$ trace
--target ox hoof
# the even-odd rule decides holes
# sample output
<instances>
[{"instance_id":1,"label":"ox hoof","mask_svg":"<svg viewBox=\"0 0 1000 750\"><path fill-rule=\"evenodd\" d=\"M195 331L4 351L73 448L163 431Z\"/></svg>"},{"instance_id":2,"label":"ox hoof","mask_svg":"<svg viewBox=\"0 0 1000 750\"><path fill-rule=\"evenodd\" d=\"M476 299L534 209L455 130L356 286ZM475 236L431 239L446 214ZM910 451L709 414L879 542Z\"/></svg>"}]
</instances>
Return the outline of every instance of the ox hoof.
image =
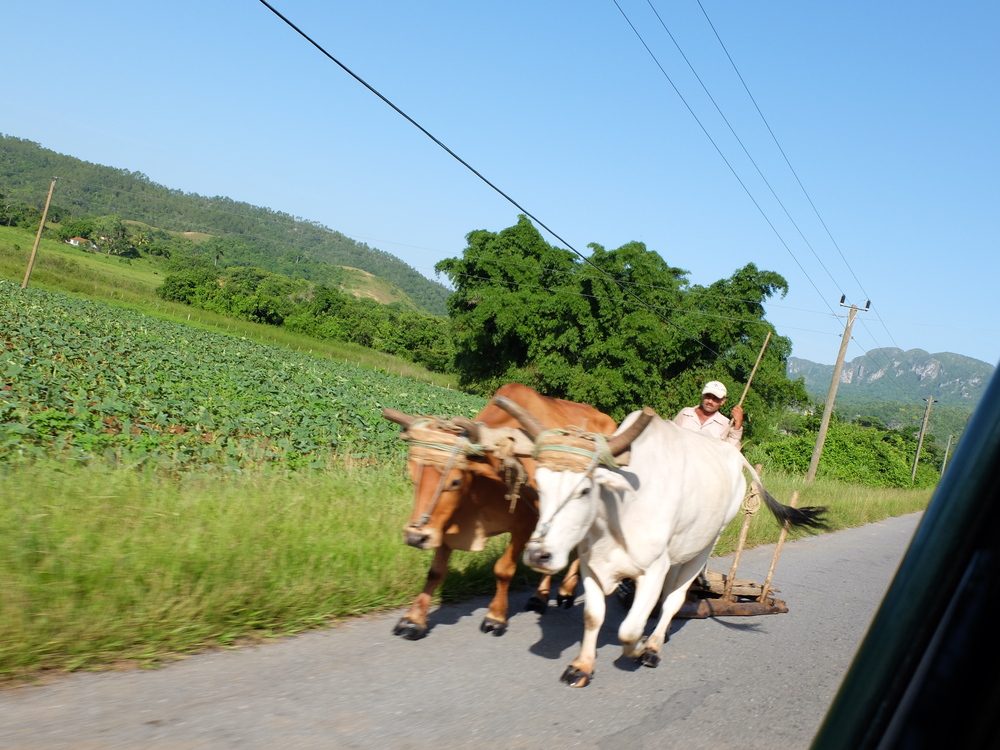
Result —
<instances>
[{"instance_id":1,"label":"ox hoof","mask_svg":"<svg viewBox=\"0 0 1000 750\"><path fill-rule=\"evenodd\" d=\"M487 618L484 619L480 626L480 630L484 633L492 633L493 635L498 637L503 635L506 631L507 627L507 623Z\"/></svg>"},{"instance_id":2,"label":"ox hoof","mask_svg":"<svg viewBox=\"0 0 1000 750\"><path fill-rule=\"evenodd\" d=\"M418 640L426 636L428 631L427 627L414 623L404 616L396 625L393 630L393 634L404 637L409 640Z\"/></svg>"},{"instance_id":3,"label":"ox hoof","mask_svg":"<svg viewBox=\"0 0 1000 750\"><path fill-rule=\"evenodd\" d=\"M655 668L659 665L661 658L658 652L646 648L639 658L640 663L644 666Z\"/></svg>"},{"instance_id":4,"label":"ox hoof","mask_svg":"<svg viewBox=\"0 0 1000 750\"><path fill-rule=\"evenodd\" d=\"M548 604L535 594L525 603L525 611L534 611L540 614L544 614L547 608Z\"/></svg>"},{"instance_id":5,"label":"ox hoof","mask_svg":"<svg viewBox=\"0 0 1000 750\"><path fill-rule=\"evenodd\" d=\"M575 600L575 595L557 595L557 607L568 609L572 608Z\"/></svg>"},{"instance_id":6,"label":"ox hoof","mask_svg":"<svg viewBox=\"0 0 1000 750\"><path fill-rule=\"evenodd\" d=\"M592 677L592 673L587 673L571 665L565 671L561 677L561 682L565 683L571 687L585 687L589 684Z\"/></svg>"}]
</instances>

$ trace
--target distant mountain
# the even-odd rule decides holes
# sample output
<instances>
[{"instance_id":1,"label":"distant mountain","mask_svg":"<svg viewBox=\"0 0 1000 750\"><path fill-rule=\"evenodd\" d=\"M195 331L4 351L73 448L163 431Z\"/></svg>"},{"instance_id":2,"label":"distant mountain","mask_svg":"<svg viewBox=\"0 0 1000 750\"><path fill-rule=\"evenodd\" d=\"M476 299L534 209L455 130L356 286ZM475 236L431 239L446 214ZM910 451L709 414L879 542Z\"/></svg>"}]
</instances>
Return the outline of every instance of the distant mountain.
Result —
<instances>
[{"instance_id":1,"label":"distant mountain","mask_svg":"<svg viewBox=\"0 0 1000 750\"><path fill-rule=\"evenodd\" d=\"M931 354L918 348L906 351L896 348L883 348L873 350L844 364L840 376L837 394L837 405L856 404L875 401L918 402L926 398L934 398L940 405L960 407L972 411L978 403L995 368L992 364L954 353ZM790 378L803 377L807 391L816 400L825 401L835 366L820 364L789 356L786 369Z\"/></svg>"},{"instance_id":2,"label":"distant mountain","mask_svg":"<svg viewBox=\"0 0 1000 750\"><path fill-rule=\"evenodd\" d=\"M328 267L344 266L364 271L397 285L423 310L441 316L447 315L446 301L451 291L442 284L430 280L393 255L358 242L316 222L221 196L207 197L170 188L154 182L141 172L98 165L46 149L34 142L0 133L0 197L6 204L21 202L41 208L52 177L60 177L49 212L49 220L58 223L90 216L120 215L123 219L178 233L208 235L234 242L223 257L228 265L253 265L272 272L325 283L343 274L327 271Z\"/></svg>"}]
</instances>

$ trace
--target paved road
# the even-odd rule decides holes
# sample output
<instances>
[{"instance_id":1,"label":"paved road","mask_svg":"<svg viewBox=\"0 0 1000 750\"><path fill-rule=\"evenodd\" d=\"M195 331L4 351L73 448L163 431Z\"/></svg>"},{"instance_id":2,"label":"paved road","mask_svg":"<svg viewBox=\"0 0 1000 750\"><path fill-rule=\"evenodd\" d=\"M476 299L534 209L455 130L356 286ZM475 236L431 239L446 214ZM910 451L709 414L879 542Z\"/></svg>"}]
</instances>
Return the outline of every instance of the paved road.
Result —
<instances>
[{"instance_id":1,"label":"paved road","mask_svg":"<svg viewBox=\"0 0 1000 750\"><path fill-rule=\"evenodd\" d=\"M7 750L133 750L396 748L403 750L488 747L500 749L623 748L761 750L808 748L920 519L918 514L786 543L773 583L790 608L788 614L675 622L659 669L640 668L621 658L615 634L622 612L611 600L592 686L574 691L557 679L576 652L582 628L582 604L538 615L518 611L503 638L478 632L487 599L441 608L433 616L430 636L414 643L389 634L400 612L371 617L259 647L208 653L159 670L74 675L51 684L0 691L0 748ZM746 552L738 576L763 581L773 549L769 546ZM718 558L709 567L728 572L729 562ZM514 595L513 605L520 609L528 593Z\"/></svg>"}]
</instances>

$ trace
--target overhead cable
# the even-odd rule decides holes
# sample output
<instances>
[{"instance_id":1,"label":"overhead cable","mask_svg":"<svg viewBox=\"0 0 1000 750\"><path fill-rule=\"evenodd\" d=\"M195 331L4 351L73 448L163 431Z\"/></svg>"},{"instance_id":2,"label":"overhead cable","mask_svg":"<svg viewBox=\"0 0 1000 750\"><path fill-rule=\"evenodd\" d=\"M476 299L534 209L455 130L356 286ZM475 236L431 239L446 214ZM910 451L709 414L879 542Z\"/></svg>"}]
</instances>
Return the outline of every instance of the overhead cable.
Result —
<instances>
[{"instance_id":1,"label":"overhead cable","mask_svg":"<svg viewBox=\"0 0 1000 750\"><path fill-rule=\"evenodd\" d=\"M415 127L492 189L587 263L593 266L601 273L607 276L604 272L563 238L493 183L387 98L336 58L265 0L259 1L325 56L375 95ZM719 358L727 359L724 355L714 350L672 321L661 317L664 322L680 330L692 340ZM625 293L634 297L641 303L645 304L638 296L623 286L619 285Z\"/></svg>"}]
</instances>

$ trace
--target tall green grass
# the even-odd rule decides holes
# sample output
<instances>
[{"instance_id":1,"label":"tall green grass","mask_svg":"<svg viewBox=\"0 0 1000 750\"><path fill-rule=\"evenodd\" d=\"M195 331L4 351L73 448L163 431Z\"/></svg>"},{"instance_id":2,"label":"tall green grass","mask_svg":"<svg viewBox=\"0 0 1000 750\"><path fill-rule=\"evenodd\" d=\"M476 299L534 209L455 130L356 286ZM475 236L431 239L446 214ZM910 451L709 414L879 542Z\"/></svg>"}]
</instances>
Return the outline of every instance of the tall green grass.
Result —
<instances>
[{"instance_id":1,"label":"tall green grass","mask_svg":"<svg viewBox=\"0 0 1000 750\"><path fill-rule=\"evenodd\" d=\"M345 617L406 604L423 585L431 555L403 545L401 529L409 513L411 486L402 464L378 468L341 466L325 472L290 473L262 472L250 476L186 475L171 480L152 473L62 466L54 463L5 467L0 483L0 680L21 677L49 669L66 670L95 667L123 660L149 662L247 638L292 633ZM453 598L487 590L492 584L491 564L502 547L495 543L486 555L459 555L442 595Z\"/></svg>"},{"instance_id":2,"label":"tall green grass","mask_svg":"<svg viewBox=\"0 0 1000 750\"><path fill-rule=\"evenodd\" d=\"M98 668L119 663L155 664L181 654L318 627L349 616L405 605L422 588L431 554L404 546L400 532L410 510L412 488L401 461L380 467L338 464L330 470L295 473L272 470L235 476L218 473L173 476L91 467L73 467L54 462L1 467L0 497L0 681L21 680L44 672ZM793 489L801 489L801 504L828 504L832 528L845 528L925 508L931 491L874 490L823 482L806 487L794 478L771 476L766 484L786 504ZM456 553L440 596L448 601L493 591L492 566L506 544L506 535L493 540L485 553ZM780 530L768 512L760 511L752 522L749 546L775 541ZM730 551L738 538L742 515L738 514L715 550L720 555ZM514 584L524 587L538 578L522 568Z\"/></svg>"}]
</instances>

